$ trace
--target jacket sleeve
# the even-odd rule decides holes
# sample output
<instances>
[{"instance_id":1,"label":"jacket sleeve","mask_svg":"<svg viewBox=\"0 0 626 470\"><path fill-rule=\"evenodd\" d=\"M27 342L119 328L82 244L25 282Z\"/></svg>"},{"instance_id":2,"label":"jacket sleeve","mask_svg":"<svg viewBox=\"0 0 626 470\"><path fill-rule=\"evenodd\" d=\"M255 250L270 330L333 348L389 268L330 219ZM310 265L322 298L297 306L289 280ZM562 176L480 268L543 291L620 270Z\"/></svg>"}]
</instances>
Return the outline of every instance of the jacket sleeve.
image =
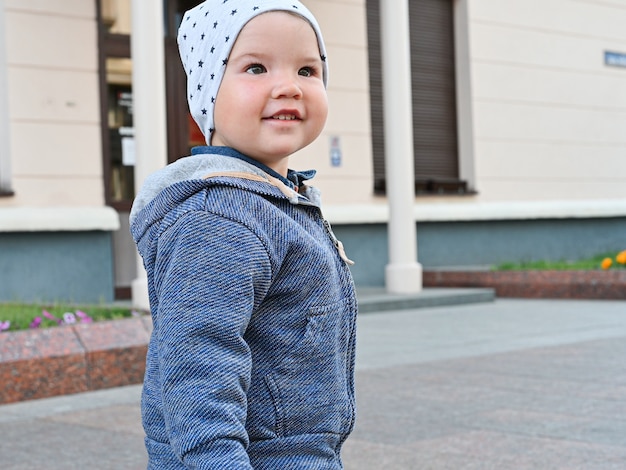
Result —
<instances>
[{"instance_id":1,"label":"jacket sleeve","mask_svg":"<svg viewBox=\"0 0 626 470\"><path fill-rule=\"evenodd\" d=\"M182 217L159 238L154 279L155 292L158 299L158 312L155 327L159 349L158 357L166 430L173 450L189 469L252 469L246 450L249 442L245 426L247 411L246 397L250 382L252 363L250 349L243 338L254 307L260 302L269 286L272 271L267 250L253 233L240 224L206 212L191 212Z\"/></svg>"}]
</instances>

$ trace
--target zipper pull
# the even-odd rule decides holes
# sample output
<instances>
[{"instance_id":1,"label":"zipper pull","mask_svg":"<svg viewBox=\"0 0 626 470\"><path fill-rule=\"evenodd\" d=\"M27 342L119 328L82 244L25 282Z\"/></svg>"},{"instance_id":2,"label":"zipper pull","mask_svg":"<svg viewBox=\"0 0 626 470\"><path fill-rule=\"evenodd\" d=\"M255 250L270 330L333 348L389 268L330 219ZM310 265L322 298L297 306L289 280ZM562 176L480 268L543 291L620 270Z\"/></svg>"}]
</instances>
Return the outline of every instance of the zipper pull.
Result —
<instances>
[{"instance_id":1,"label":"zipper pull","mask_svg":"<svg viewBox=\"0 0 626 470\"><path fill-rule=\"evenodd\" d=\"M351 266L355 264L355 262L348 258L345 252L342 242L337 239L335 239L335 243L339 252L340 256L345 263Z\"/></svg>"},{"instance_id":2,"label":"zipper pull","mask_svg":"<svg viewBox=\"0 0 626 470\"><path fill-rule=\"evenodd\" d=\"M341 241L337 239L331 227L329 222L323 217L323 223L332 240L334 245L338 251L341 258L347 264L351 266L355 264L355 262L348 258L343 245Z\"/></svg>"}]
</instances>

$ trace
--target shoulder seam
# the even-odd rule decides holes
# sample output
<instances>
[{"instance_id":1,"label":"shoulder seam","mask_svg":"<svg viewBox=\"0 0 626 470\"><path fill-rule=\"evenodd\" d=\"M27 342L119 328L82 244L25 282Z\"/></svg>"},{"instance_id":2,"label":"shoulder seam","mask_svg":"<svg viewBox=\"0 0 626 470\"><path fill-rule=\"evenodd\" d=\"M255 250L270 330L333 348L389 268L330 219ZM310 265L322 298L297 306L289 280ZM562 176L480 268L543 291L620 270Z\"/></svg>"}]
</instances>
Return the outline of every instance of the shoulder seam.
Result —
<instances>
[{"instance_id":1,"label":"shoulder seam","mask_svg":"<svg viewBox=\"0 0 626 470\"><path fill-rule=\"evenodd\" d=\"M206 180L211 178L220 177L230 177L244 179L254 181L267 183L275 187L281 191L281 193L291 201L293 200L298 201L298 193L290 188L277 178L273 177L269 175L265 176L245 172L235 171L227 171L225 172L216 172L205 175L202 179Z\"/></svg>"}]
</instances>

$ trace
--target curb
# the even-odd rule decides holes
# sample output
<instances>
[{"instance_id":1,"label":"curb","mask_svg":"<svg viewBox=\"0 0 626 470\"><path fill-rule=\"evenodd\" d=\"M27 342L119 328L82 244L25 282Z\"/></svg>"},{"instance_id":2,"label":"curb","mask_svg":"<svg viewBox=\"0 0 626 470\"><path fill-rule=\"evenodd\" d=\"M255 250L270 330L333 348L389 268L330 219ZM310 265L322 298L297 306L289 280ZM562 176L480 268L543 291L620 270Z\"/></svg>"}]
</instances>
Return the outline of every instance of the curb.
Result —
<instances>
[{"instance_id":1,"label":"curb","mask_svg":"<svg viewBox=\"0 0 626 470\"><path fill-rule=\"evenodd\" d=\"M626 270L602 271L598 270L584 271L474 271L443 271L424 271L424 286L433 287L454 287L477 288L489 287L495 289L497 297L560 299L622 300L626 300Z\"/></svg>"},{"instance_id":2,"label":"curb","mask_svg":"<svg viewBox=\"0 0 626 470\"><path fill-rule=\"evenodd\" d=\"M379 312L438 307L476 303L491 302L495 299L495 290L489 287L473 288L460 288L446 286L446 288L425 288L418 294L388 294L384 288L365 288L357 289L358 295L359 315L373 312Z\"/></svg>"},{"instance_id":3,"label":"curb","mask_svg":"<svg viewBox=\"0 0 626 470\"><path fill-rule=\"evenodd\" d=\"M42 329L2 333L0 344L0 404L96 390L140 383L143 379L147 349L152 324L149 317L142 317Z\"/></svg>"}]
</instances>

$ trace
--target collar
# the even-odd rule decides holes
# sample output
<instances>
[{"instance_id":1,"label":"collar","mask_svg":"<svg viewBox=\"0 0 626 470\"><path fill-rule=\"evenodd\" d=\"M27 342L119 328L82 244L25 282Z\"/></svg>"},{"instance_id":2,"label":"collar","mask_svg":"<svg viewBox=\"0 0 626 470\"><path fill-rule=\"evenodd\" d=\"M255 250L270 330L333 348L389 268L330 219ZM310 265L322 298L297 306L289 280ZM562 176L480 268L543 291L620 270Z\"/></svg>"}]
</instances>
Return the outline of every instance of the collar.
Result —
<instances>
[{"instance_id":1,"label":"collar","mask_svg":"<svg viewBox=\"0 0 626 470\"><path fill-rule=\"evenodd\" d=\"M290 188L296 191L308 180L313 178L316 174L316 170L297 171L289 169L286 178L274 170L260 162L250 157L245 155L230 147L216 146L198 146L191 149L191 155L206 154L216 154L236 158L246 162L260 169L273 177L278 179Z\"/></svg>"}]
</instances>

